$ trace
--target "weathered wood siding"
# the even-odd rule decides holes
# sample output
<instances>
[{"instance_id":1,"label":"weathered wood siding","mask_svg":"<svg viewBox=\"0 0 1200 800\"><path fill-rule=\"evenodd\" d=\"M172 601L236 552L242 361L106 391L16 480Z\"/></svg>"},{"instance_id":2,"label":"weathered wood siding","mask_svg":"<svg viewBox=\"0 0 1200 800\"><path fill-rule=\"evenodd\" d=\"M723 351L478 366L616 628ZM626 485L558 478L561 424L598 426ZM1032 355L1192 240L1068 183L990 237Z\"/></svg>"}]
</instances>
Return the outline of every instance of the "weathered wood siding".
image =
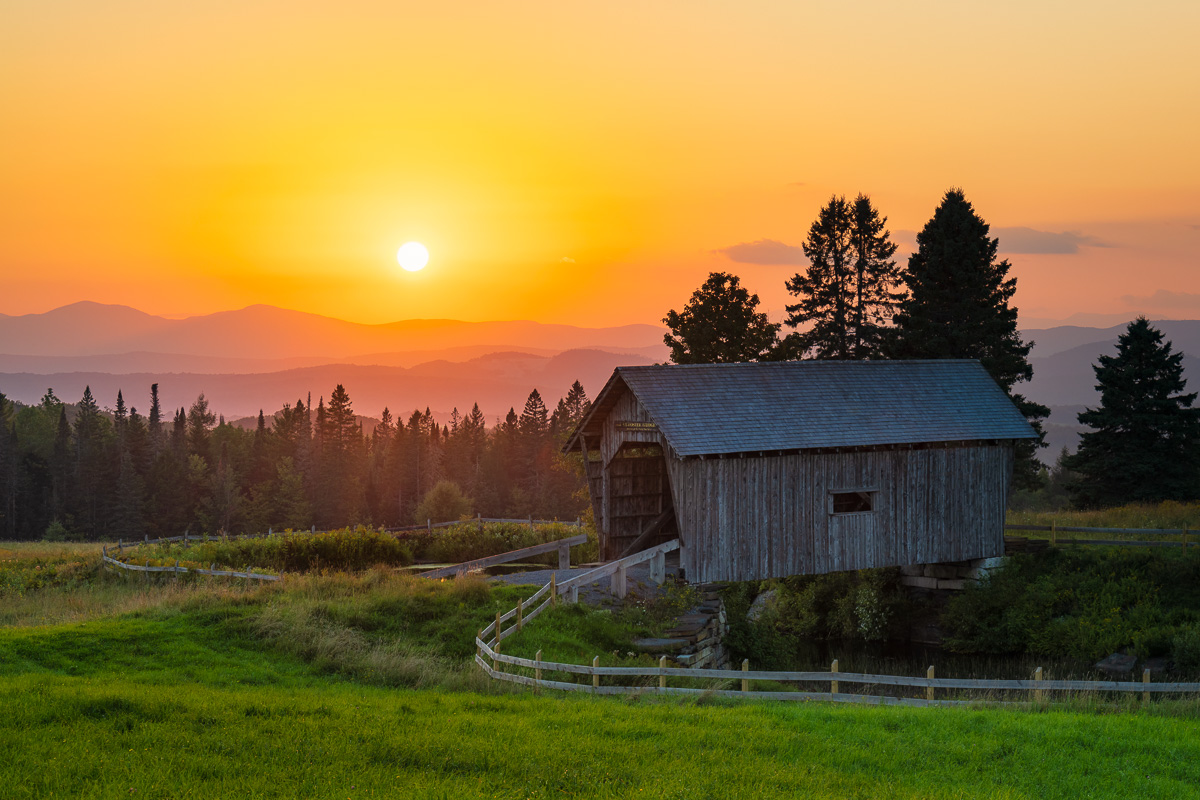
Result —
<instances>
[{"instance_id":1,"label":"weathered wood siding","mask_svg":"<svg viewBox=\"0 0 1200 800\"><path fill-rule=\"evenodd\" d=\"M682 565L690 582L758 579L877 567L962 560L1002 554L1005 507L1012 470L1012 449L1006 445L967 446L891 449L775 456L690 459L666 458L682 546ZM875 492L873 511L859 514L831 515L830 492L867 488Z\"/></svg>"}]
</instances>

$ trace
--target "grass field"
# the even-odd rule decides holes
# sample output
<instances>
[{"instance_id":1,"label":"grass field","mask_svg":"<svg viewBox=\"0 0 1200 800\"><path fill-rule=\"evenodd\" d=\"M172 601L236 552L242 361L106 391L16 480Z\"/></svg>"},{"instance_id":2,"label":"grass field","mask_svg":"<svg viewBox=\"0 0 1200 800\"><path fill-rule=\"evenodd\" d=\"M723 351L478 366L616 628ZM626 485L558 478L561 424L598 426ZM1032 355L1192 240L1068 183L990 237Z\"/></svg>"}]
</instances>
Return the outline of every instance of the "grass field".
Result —
<instances>
[{"instance_id":1,"label":"grass field","mask_svg":"<svg viewBox=\"0 0 1200 800\"><path fill-rule=\"evenodd\" d=\"M1187 527L1200 534L1200 503L1183 503L1171 501L1155 504L1134 504L1104 509L1086 510L1030 511L1009 511L1006 520L1007 524L1039 525L1051 525L1083 527L1143 529L1171 528L1176 529ZM1020 535L1037 536L1036 532L1019 532Z\"/></svg>"},{"instance_id":2,"label":"grass field","mask_svg":"<svg viewBox=\"0 0 1200 800\"><path fill-rule=\"evenodd\" d=\"M918 709L660 699L652 697L602 698L514 693L485 681L468 661L474 631L529 590L467 582L429 582L378 569L356 576L315 574L274 586L243 587L206 581L151 582L98 574L0 595L0 603L36 603L47 622L30 615L5 617L0 637L0 797L656 797L697 799L750 797L1051 798L1102 797L1175 798L1200 796L1200 725L1191 706L1157 703L1149 709ZM547 631L566 655L587 626L551 625ZM599 622L595 630L618 645L620 632ZM90 598L86 611L70 611L81 592ZM537 621L521 637L536 635Z\"/></svg>"}]
</instances>

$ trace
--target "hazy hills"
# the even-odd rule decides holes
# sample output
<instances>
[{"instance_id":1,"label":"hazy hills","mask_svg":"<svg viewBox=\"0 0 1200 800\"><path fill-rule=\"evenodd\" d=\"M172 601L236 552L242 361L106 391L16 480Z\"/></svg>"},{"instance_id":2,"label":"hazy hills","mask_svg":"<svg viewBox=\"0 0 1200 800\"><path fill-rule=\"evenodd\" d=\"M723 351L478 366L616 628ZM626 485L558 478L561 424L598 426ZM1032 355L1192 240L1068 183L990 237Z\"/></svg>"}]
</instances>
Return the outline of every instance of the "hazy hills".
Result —
<instances>
[{"instance_id":1,"label":"hazy hills","mask_svg":"<svg viewBox=\"0 0 1200 800\"><path fill-rule=\"evenodd\" d=\"M522 321L467 322L452 320L408 320L378 325L367 325L263 305L176 320L154 316L125 306L80 302L41 314L14 316L0 315L0 354L33 356L87 356L129 354L176 354L195 357L250 359L324 359L326 363L359 360L364 356L416 351L436 351L483 346L560 351L569 349L598 348L627 352L652 347L664 350L661 327L646 325L589 328Z\"/></svg>"},{"instance_id":2,"label":"hazy hills","mask_svg":"<svg viewBox=\"0 0 1200 800\"><path fill-rule=\"evenodd\" d=\"M34 403L51 387L64 400L75 401L89 385L101 406L113 406L119 388L129 404L147 410L150 384L158 382L164 409L187 406L203 391L214 410L231 418L274 411L301 398L327 396L338 382L346 386L358 413L377 417L386 405L395 415L429 407L443 420L455 406L465 412L477 401L491 422L514 405L519 410L531 390L537 387L551 407L577 378L593 396L618 365L664 361L663 329L649 325L589 328L521 321L472 323L450 320L413 320L370 326L265 306L173 321L121 306L79 303L42 314L0 317L0 391L21 402Z\"/></svg>"},{"instance_id":3,"label":"hazy hills","mask_svg":"<svg viewBox=\"0 0 1200 800\"><path fill-rule=\"evenodd\" d=\"M1052 413L1046 425L1048 448L1042 459L1052 461L1064 445L1075 450L1080 429L1076 415L1085 408L1099 404L1099 397L1095 390L1095 374L1092 368L1099 356L1115 354L1118 336L1128 327L1127 323L1104 328L1066 326L1022 332L1024 337L1035 342L1030 359L1034 372L1033 380L1024 391L1027 396L1051 407ZM1200 320L1160 320L1152 322L1172 344L1174 352L1184 352L1183 362L1189 390L1200 390Z\"/></svg>"},{"instance_id":4,"label":"hazy hills","mask_svg":"<svg viewBox=\"0 0 1200 800\"><path fill-rule=\"evenodd\" d=\"M462 412L478 401L491 423L511 407L520 408L531 389L537 388L551 406L577 378L594 397L616 366L664 362L663 328L651 325L589 328L522 321L466 322L451 320L410 320L370 326L265 305L172 321L126 307L85 302L34 315L0 316L0 392L25 403L36 402L49 386L64 400L75 401L88 384L102 406L112 406L119 388L131 405L147 409L149 385L158 381L164 408L186 406L203 391L215 410L231 418L273 411L300 398L327 396L337 383L345 385L359 414L377 416L385 405L398 415L428 406L443 420L455 406ZM1062 326L1023 330L1023 336L1036 342L1030 356L1035 378L1023 393L1054 409L1047 428L1052 452L1076 444L1078 410L1097 403L1092 367L1100 354L1111 354L1125 323L1108 327ZM1163 320L1154 323L1184 356L1191 389L1200 389L1200 320Z\"/></svg>"}]
</instances>

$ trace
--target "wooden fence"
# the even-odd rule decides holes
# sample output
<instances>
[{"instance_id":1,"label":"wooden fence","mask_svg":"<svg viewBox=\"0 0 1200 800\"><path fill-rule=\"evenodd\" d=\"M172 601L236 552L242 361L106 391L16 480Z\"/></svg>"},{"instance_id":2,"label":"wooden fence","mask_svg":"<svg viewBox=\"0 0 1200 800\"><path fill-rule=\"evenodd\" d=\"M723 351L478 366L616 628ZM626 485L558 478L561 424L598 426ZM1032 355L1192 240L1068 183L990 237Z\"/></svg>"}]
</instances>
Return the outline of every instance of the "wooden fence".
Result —
<instances>
[{"instance_id":1,"label":"wooden fence","mask_svg":"<svg viewBox=\"0 0 1200 800\"><path fill-rule=\"evenodd\" d=\"M1050 525L1027 525L1005 524L1005 530L1049 533L1049 542L1054 545L1064 544L1151 547L1177 547L1186 552L1189 546L1189 538L1192 532L1187 526L1177 529L1152 529L1108 528ZM1179 537L1177 541L1152 541L1121 539L1080 539L1073 536L1060 538L1059 534L1077 534L1077 533L1125 536Z\"/></svg>"},{"instance_id":2,"label":"wooden fence","mask_svg":"<svg viewBox=\"0 0 1200 800\"><path fill-rule=\"evenodd\" d=\"M102 549L102 561L123 570L150 573L173 573L177 575L188 573L202 575L272 581L280 581L283 575L254 573L250 572L250 567L246 566L242 572L215 569L215 564L208 570L196 568L180 567L177 559L175 566L150 566L148 560L144 566L122 562L109 556L105 545Z\"/></svg>"},{"instance_id":3,"label":"wooden fence","mask_svg":"<svg viewBox=\"0 0 1200 800\"><path fill-rule=\"evenodd\" d=\"M439 578L460 575L488 567L520 560L524 558L558 551L558 569L570 569L570 547L586 543L588 538L585 533L573 537L532 546L432 570L421 573L422 577Z\"/></svg>"},{"instance_id":4,"label":"wooden fence","mask_svg":"<svg viewBox=\"0 0 1200 800\"><path fill-rule=\"evenodd\" d=\"M1139 693L1147 703L1153 693L1200 693L1200 683L1152 683L1149 670L1143 671L1140 681L1046 680L1039 666L1031 680L1007 680L936 678L934 666L930 666L925 677L916 677L840 672L836 659L828 672L750 670L749 661L743 661L740 670L668 667L666 655L661 657L657 667L603 667L598 654L590 665L543 661L540 649L532 660L501 653L503 641L519 632L564 593L571 602L577 601L578 587L648 560L653 564L679 545L674 541L595 569L559 584L553 579L508 613L497 613L495 620L477 633L475 662L493 679L539 688L607 694L651 693L685 695L702 695L780 700L823 700L835 702L924 706L947 706L974 703L976 699L937 698L937 691L968 691L976 693L1019 692L1034 702L1044 702L1047 692L1094 692ZM905 697L841 692L841 684L901 687L924 692L924 697ZM779 683L829 683L829 691L774 691L750 690L750 681L767 681ZM740 689L700 688L667 685L672 680L681 679L740 682ZM581 683L543 678L547 672L589 676L592 681ZM601 684L601 678L639 681L639 685ZM532 675L505 670L505 666L531 671Z\"/></svg>"}]
</instances>

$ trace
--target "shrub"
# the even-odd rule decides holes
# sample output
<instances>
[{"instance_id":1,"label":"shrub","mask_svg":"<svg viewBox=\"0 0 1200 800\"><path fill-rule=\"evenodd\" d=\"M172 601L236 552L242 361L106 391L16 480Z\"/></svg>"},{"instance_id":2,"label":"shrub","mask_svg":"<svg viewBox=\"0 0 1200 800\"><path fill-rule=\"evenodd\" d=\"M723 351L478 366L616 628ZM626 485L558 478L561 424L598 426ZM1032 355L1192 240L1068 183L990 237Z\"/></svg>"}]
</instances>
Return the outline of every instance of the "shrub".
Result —
<instances>
[{"instance_id":1,"label":"shrub","mask_svg":"<svg viewBox=\"0 0 1200 800\"><path fill-rule=\"evenodd\" d=\"M1151 552L1118 548L1089 548L1010 556L1002 569L951 599L941 619L947 647L960 652L987 653L1023 653L1093 661L1124 648L1141 657L1167 654L1178 629L1200 623L1200 560L1174 552Z\"/></svg>"},{"instance_id":2,"label":"shrub","mask_svg":"<svg viewBox=\"0 0 1200 800\"><path fill-rule=\"evenodd\" d=\"M1172 657L1176 670L1182 673L1191 675L1200 674L1200 625L1186 628L1175 636L1172 645Z\"/></svg>"},{"instance_id":3,"label":"shrub","mask_svg":"<svg viewBox=\"0 0 1200 800\"><path fill-rule=\"evenodd\" d=\"M43 537L44 541L59 542L80 542L84 541L84 536L80 533L72 530L65 525L58 519L54 519L48 527Z\"/></svg>"},{"instance_id":4,"label":"shrub","mask_svg":"<svg viewBox=\"0 0 1200 800\"><path fill-rule=\"evenodd\" d=\"M465 495L457 484L448 480L442 480L426 493L414 512L414 521L419 524L427 521L444 522L458 520L471 515L473 508L473 500Z\"/></svg>"},{"instance_id":5,"label":"shrub","mask_svg":"<svg viewBox=\"0 0 1200 800\"><path fill-rule=\"evenodd\" d=\"M131 555L132 560L139 561L148 556L154 559L175 559L207 565L211 563L239 569L247 565L261 569L294 572L312 569L363 570L377 564L404 566L412 564L413 556L409 547L392 536L382 532L360 527L315 533L289 531L263 538L219 539L161 547L152 545L148 554L140 548Z\"/></svg>"}]
</instances>

